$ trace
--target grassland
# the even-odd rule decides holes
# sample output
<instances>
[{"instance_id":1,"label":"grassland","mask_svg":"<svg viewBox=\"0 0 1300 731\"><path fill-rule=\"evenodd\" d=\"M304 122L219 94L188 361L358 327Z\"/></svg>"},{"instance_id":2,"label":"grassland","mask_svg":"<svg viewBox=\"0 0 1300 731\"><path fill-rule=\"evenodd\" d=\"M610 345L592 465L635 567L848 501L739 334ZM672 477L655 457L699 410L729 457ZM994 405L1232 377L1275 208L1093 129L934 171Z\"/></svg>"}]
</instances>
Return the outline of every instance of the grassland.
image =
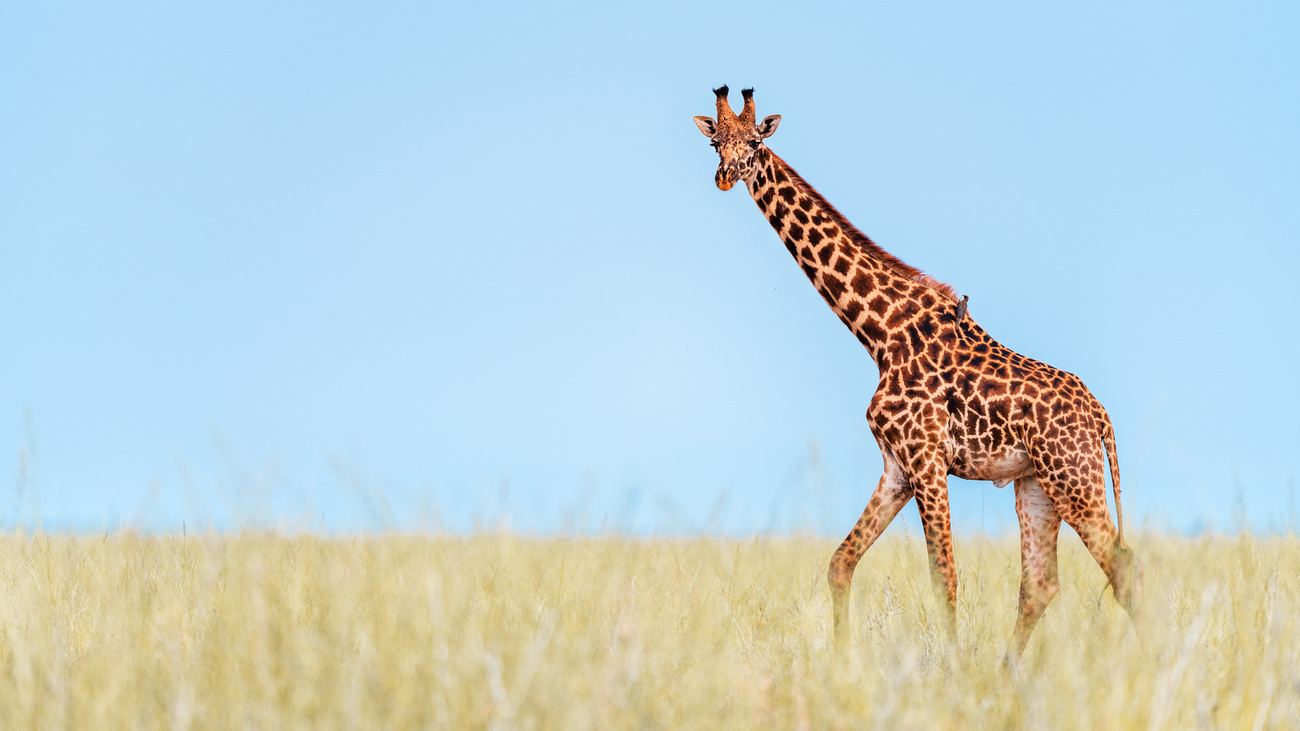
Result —
<instances>
[{"instance_id":1,"label":"grassland","mask_svg":"<svg viewBox=\"0 0 1300 731\"><path fill-rule=\"evenodd\" d=\"M1098 570L1068 530L1062 543L1062 590L1040 625L1017 674L1001 668L1019 586L1015 540L967 540L956 546L960 569L959 640L954 647L937 632L922 544L905 536L888 539L869 552L855 579L852 648L839 659L829 646L829 596L823 577L832 542L812 539L528 539L514 536L325 538L310 536L0 536L0 727L11 728L985 728L1280 728L1300 726L1300 545L1295 538L1135 539L1146 566L1145 618L1139 642L1127 617L1111 599Z\"/></svg>"}]
</instances>

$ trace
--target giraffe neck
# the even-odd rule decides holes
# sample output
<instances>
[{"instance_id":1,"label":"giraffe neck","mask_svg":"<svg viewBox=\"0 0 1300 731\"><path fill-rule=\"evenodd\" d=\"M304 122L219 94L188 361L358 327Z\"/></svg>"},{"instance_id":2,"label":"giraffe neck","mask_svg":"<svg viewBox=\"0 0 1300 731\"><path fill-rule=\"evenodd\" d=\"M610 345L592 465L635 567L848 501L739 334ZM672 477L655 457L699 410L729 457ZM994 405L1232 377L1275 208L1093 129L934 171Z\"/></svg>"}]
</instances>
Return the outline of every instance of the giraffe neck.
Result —
<instances>
[{"instance_id":1,"label":"giraffe neck","mask_svg":"<svg viewBox=\"0 0 1300 731\"><path fill-rule=\"evenodd\" d=\"M756 203L822 297L863 344L883 371L889 338L922 309L950 307L956 302L956 292L889 254L860 232L786 163L764 146L756 153L747 184Z\"/></svg>"}]
</instances>

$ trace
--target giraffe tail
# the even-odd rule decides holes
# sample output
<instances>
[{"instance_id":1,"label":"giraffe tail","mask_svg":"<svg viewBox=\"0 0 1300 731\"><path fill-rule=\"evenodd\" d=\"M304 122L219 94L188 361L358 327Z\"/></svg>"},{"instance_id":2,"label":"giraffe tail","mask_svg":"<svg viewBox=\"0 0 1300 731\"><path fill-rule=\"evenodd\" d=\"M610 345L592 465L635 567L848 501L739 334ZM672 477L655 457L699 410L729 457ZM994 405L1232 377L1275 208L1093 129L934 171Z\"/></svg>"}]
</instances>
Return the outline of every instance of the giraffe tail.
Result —
<instances>
[{"instance_id":1,"label":"giraffe tail","mask_svg":"<svg viewBox=\"0 0 1300 731\"><path fill-rule=\"evenodd\" d=\"M1118 536L1118 546L1124 546L1122 509L1120 498L1120 476L1116 443L1113 427L1108 415L1104 415L1104 422L1101 435L1108 460L1117 516Z\"/></svg>"}]
</instances>

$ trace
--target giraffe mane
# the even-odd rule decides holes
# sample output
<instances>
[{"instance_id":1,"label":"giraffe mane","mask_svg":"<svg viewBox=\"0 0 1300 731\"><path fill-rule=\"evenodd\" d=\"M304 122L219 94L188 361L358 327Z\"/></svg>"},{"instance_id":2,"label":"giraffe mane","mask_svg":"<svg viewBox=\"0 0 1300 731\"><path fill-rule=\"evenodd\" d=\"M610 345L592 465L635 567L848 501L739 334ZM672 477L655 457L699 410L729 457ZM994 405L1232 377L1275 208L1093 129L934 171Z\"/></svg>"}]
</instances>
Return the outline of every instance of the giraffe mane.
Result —
<instances>
[{"instance_id":1,"label":"giraffe mane","mask_svg":"<svg viewBox=\"0 0 1300 731\"><path fill-rule=\"evenodd\" d=\"M850 222L811 185L805 180L787 163L768 148L768 153L781 165L796 187L802 192L810 196L813 200L853 242L868 255L885 265L888 269L910 281L935 290L955 303L959 299L954 288L927 275L920 270L905 263L879 246Z\"/></svg>"}]
</instances>

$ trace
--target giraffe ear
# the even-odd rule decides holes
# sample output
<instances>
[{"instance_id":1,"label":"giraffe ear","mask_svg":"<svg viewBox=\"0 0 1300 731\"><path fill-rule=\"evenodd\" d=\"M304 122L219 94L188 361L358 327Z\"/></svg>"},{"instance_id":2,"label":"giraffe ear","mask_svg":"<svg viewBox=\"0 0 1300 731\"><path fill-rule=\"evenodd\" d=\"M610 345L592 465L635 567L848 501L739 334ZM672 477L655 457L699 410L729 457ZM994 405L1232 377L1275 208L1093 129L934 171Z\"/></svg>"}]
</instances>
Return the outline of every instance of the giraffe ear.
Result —
<instances>
[{"instance_id":1,"label":"giraffe ear","mask_svg":"<svg viewBox=\"0 0 1300 731\"><path fill-rule=\"evenodd\" d=\"M716 131L714 120L707 116L695 116L693 119L697 126L704 135L711 138L715 135Z\"/></svg>"},{"instance_id":2,"label":"giraffe ear","mask_svg":"<svg viewBox=\"0 0 1300 731\"><path fill-rule=\"evenodd\" d=\"M774 134L781 120L781 115L769 115L756 126L756 130L760 138L767 138Z\"/></svg>"}]
</instances>

